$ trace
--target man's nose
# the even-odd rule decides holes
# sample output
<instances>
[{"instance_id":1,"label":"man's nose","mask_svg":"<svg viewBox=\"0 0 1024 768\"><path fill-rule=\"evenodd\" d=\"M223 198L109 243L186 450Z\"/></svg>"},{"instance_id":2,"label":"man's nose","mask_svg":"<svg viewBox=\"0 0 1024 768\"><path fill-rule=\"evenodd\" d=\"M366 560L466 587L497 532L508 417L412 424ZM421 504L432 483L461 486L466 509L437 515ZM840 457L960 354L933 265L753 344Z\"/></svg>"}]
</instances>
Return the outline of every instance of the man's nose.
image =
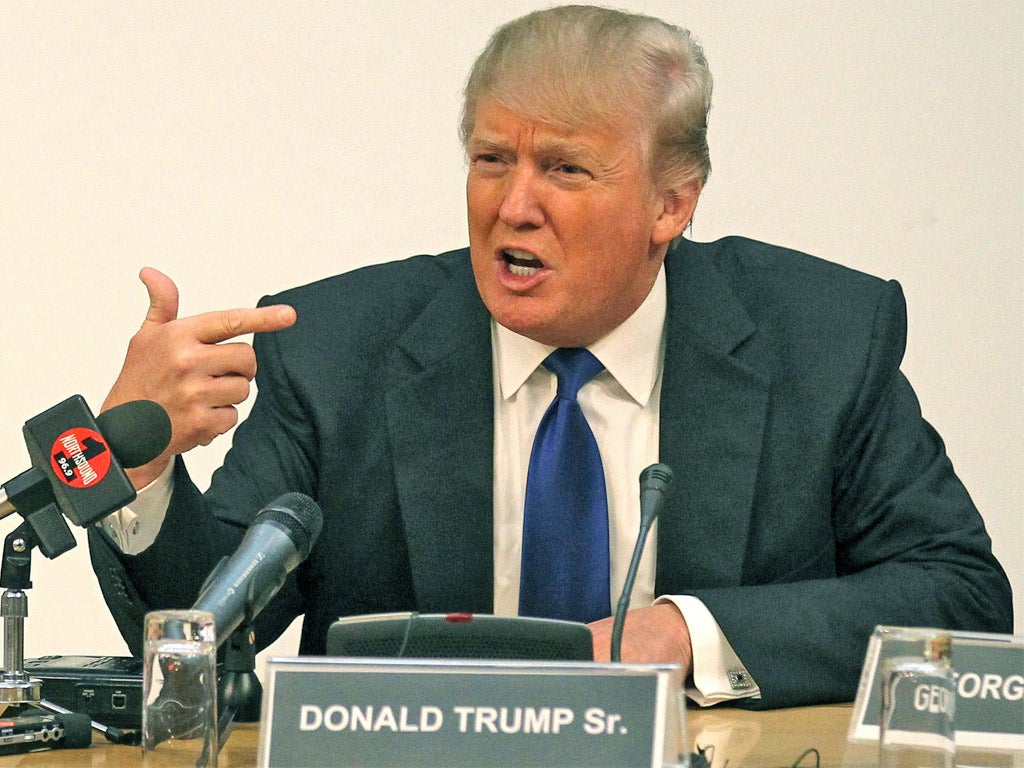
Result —
<instances>
[{"instance_id":1,"label":"man's nose","mask_svg":"<svg viewBox=\"0 0 1024 768\"><path fill-rule=\"evenodd\" d=\"M540 227L544 222L544 214L541 199L541 179L530 169L517 165L507 177L502 201L499 211L499 216L504 223L512 228L529 227Z\"/></svg>"}]
</instances>

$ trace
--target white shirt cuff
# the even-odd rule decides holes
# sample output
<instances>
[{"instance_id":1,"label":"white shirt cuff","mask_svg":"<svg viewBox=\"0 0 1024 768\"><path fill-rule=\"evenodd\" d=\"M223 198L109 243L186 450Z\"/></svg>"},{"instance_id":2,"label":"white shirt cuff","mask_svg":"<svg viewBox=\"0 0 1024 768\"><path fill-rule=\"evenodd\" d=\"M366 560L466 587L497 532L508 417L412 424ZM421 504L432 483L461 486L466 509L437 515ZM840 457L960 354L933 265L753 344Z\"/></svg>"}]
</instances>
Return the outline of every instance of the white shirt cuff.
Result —
<instances>
[{"instance_id":1,"label":"white shirt cuff","mask_svg":"<svg viewBox=\"0 0 1024 768\"><path fill-rule=\"evenodd\" d=\"M173 474L176 456L168 464L164 471L148 485L138 491L137 496L130 507L124 507L100 521L99 526L120 549L124 553L130 555L140 554L153 543L162 525L169 507L173 489Z\"/></svg>"},{"instance_id":2,"label":"white shirt cuff","mask_svg":"<svg viewBox=\"0 0 1024 768\"><path fill-rule=\"evenodd\" d=\"M711 613L702 601L693 596L670 596L660 596L655 603L671 602L679 609L688 626L693 654L692 671L692 685L687 684L686 695L700 706L709 706L726 701L744 698L760 698L760 689L733 649Z\"/></svg>"}]
</instances>

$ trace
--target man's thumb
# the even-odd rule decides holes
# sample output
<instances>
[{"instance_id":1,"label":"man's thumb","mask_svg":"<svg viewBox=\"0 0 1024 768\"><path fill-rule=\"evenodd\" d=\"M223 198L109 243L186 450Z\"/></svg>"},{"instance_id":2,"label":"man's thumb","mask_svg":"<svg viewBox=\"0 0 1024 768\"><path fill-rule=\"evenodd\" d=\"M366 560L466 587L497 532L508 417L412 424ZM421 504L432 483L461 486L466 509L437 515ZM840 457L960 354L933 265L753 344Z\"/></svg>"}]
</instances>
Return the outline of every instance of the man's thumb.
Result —
<instances>
[{"instance_id":1,"label":"man's thumb","mask_svg":"<svg viewBox=\"0 0 1024 768\"><path fill-rule=\"evenodd\" d=\"M178 290L174 282L167 276L155 269L148 267L141 269L139 277L147 289L150 303L144 323L164 324L176 319L178 311Z\"/></svg>"}]
</instances>

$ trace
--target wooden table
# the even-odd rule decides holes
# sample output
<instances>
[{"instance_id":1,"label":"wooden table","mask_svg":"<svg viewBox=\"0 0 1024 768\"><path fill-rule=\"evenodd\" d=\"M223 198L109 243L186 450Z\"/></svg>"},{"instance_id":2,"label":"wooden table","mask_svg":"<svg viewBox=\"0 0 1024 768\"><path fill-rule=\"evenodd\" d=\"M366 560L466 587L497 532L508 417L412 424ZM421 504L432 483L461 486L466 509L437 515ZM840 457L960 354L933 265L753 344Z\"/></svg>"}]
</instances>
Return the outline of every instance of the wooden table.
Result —
<instances>
[{"instance_id":1,"label":"wooden table","mask_svg":"<svg viewBox=\"0 0 1024 768\"><path fill-rule=\"evenodd\" d=\"M692 745L713 748L711 768L745 768L790 768L806 749L813 747L819 751L822 768L872 768L877 765L876 749L873 745L849 744L846 737L853 706L844 704L755 712L726 708L703 710L690 709L687 713L689 740ZM0 768L19 766L26 768L125 768L141 765L141 748L111 745L97 734L90 749L56 750L0 758ZM256 764L259 730L257 724L241 724L235 726L220 754L220 768L250 768ZM958 763L985 766L1015 766L1012 755L975 754L958 756ZM805 768L816 765L813 756L807 756L798 766Z\"/></svg>"}]
</instances>

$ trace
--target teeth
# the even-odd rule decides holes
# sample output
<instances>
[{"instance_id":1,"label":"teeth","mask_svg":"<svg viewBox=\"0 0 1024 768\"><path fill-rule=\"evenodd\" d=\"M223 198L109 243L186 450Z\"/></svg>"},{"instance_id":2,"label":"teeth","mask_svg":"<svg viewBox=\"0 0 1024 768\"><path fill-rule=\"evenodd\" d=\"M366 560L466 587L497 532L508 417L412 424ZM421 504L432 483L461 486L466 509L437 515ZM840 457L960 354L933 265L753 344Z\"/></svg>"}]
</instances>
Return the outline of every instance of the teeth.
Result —
<instances>
[{"instance_id":1,"label":"teeth","mask_svg":"<svg viewBox=\"0 0 1024 768\"><path fill-rule=\"evenodd\" d=\"M536 267L532 267L522 266L508 261L508 266L509 270L513 275L525 277L532 275L540 268Z\"/></svg>"},{"instance_id":2,"label":"teeth","mask_svg":"<svg viewBox=\"0 0 1024 768\"><path fill-rule=\"evenodd\" d=\"M516 276L527 277L533 274L543 267L543 263L532 254L526 251L515 249L505 250L503 255L510 272Z\"/></svg>"}]
</instances>

